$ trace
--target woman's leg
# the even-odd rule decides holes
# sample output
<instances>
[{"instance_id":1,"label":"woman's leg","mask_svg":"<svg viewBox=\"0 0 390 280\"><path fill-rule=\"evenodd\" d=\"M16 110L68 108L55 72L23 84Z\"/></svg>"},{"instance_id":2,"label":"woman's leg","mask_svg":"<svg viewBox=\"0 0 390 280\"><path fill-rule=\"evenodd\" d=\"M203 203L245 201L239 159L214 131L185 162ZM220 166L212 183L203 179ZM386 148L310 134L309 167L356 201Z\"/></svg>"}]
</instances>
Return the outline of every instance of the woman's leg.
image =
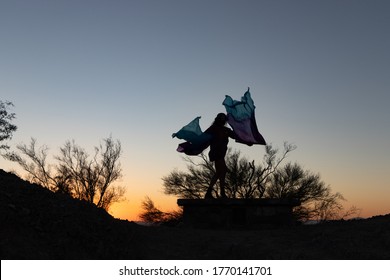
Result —
<instances>
[{"instance_id":1,"label":"woman's leg","mask_svg":"<svg viewBox=\"0 0 390 280\"><path fill-rule=\"evenodd\" d=\"M206 193L205 198L215 198L212 195L213 186L214 186L218 179L217 173L215 173L210 182L208 189Z\"/></svg>"},{"instance_id":2,"label":"woman's leg","mask_svg":"<svg viewBox=\"0 0 390 280\"><path fill-rule=\"evenodd\" d=\"M215 161L216 175L219 180L220 184L220 194L222 198L226 198L225 189L225 179L227 171L227 167L224 158L220 159Z\"/></svg>"},{"instance_id":3,"label":"woman's leg","mask_svg":"<svg viewBox=\"0 0 390 280\"><path fill-rule=\"evenodd\" d=\"M215 161L215 173L210 182L208 189L206 193L205 198L213 198L212 194L213 187L216 183L218 179L220 183L220 195L222 198L226 198L225 189L225 179L227 171L227 167L224 158Z\"/></svg>"},{"instance_id":4,"label":"woman's leg","mask_svg":"<svg viewBox=\"0 0 390 280\"><path fill-rule=\"evenodd\" d=\"M215 168L215 172L210 182L208 189L206 193L205 198L213 198L212 193L213 188L219 178L221 184L221 170L223 170L223 168L221 164L221 160L215 160L214 162Z\"/></svg>"}]
</instances>

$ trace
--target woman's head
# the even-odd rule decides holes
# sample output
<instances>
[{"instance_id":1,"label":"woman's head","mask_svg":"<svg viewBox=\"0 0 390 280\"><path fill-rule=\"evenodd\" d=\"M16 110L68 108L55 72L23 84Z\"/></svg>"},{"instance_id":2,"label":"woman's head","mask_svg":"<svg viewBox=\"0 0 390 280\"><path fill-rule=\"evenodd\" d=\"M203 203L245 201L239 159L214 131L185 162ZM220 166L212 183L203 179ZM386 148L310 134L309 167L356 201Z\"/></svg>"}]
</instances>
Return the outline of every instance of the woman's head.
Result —
<instances>
[{"instance_id":1,"label":"woman's head","mask_svg":"<svg viewBox=\"0 0 390 280\"><path fill-rule=\"evenodd\" d=\"M223 126L225 125L227 121L227 117L226 114L222 113L219 113L216 117L214 121L214 124L218 125Z\"/></svg>"}]
</instances>

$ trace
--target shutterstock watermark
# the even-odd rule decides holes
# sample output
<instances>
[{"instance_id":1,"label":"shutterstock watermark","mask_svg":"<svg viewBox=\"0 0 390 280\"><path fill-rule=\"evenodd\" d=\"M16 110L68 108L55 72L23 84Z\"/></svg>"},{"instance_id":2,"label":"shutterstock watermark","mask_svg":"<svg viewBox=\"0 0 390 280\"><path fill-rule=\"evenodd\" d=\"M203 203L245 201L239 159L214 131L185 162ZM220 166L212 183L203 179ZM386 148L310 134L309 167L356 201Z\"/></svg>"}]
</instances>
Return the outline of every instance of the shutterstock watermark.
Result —
<instances>
[{"instance_id":1,"label":"shutterstock watermark","mask_svg":"<svg viewBox=\"0 0 390 280\"><path fill-rule=\"evenodd\" d=\"M175 264L175 266L171 268L158 267L158 268L137 267L133 267L123 266L125 267L119 269L119 275L122 276L186 276L191 275L189 276L197 275L201 276L204 275L204 269L200 268L186 268L182 269L178 268Z\"/></svg>"}]
</instances>

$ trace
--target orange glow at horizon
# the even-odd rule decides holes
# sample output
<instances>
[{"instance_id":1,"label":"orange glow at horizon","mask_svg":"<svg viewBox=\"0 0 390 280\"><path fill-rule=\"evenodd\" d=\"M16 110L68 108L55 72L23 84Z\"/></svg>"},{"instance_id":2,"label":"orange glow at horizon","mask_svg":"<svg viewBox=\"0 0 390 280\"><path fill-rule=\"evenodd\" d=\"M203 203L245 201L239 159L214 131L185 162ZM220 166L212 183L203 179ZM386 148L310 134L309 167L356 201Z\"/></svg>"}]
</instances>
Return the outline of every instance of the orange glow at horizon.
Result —
<instances>
[{"instance_id":1,"label":"orange glow at horizon","mask_svg":"<svg viewBox=\"0 0 390 280\"><path fill-rule=\"evenodd\" d=\"M177 198L173 196L168 196L163 193L163 186L161 178L158 176L142 176L145 172L139 169L137 178L130 176L124 176L119 184L125 186L126 190L125 196L123 201L113 204L108 211L113 217L131 221L140 221L139 215L142 213L142 204L145 200L147 196L150 198L158 209L164 212L168 212L179 209L176 203ZM155 169L151 174L160 174Z\"/></svg>"},{"instance_id":2,"label":"orange glow at horizon","mask_svg":"<svg viewBox=\"0 0 390 280\"><path fill-rule=\"evenodd\" d=\"M126 199L126 201L113 204L109 211L110 214L115 218L132 221L138 221L140 220L139 216L143 211L142 207L142 203L148 195L141 195L139 196L134 196L130 199ZM168 212L178 210L178 207L176 203L177 198L173 197L168 197L164 195L158 196L160 197L149 196L154 203L156 207L160 210L164 212Z\"/></svg>"}]
</instances>

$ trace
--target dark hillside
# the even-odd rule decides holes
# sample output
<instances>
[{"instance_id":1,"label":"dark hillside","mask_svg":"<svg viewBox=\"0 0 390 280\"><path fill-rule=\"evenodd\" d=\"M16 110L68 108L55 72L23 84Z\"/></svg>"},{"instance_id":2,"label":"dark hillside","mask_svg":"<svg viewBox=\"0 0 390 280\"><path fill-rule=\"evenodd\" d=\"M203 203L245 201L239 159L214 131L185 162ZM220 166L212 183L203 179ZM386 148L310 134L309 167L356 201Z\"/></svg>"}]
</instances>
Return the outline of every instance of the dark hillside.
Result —
<instances>
[{"instance_id":1,"label":"dark hillside","mask_svg":"<svg viewBox=\"0 0 390 280\"><path fill-rule=\"evenodd\" d=\"M137 251L134 247L130 248L121 246L111 246L133 238L137 227L135 224L115 219L106 212L85 202L73 199L68 196L54 193L38 185L29 183L12 174L0 170L0 221L1 225L0 234L1 238L0 245L2 259L84 259L107 258L138 258ZM133 240L134 245L138 243Z\"/></svg>"},{"instance_id":2,"label":"dark hillside","mask_svg":"<svg viewBox=\"0 0 390 280\"><path fill-rule=\"evenodd\" d=\"M199 230L176 227L144 227L131 222L115 219L106 212L87 203L54 193L37 185L31 184L10 173L0 170L0 259L390 259L390 215L376 217L364 220L334 222L312 226L301 226L279 229L247 230Z\"/></svg>"}]
</instances>

